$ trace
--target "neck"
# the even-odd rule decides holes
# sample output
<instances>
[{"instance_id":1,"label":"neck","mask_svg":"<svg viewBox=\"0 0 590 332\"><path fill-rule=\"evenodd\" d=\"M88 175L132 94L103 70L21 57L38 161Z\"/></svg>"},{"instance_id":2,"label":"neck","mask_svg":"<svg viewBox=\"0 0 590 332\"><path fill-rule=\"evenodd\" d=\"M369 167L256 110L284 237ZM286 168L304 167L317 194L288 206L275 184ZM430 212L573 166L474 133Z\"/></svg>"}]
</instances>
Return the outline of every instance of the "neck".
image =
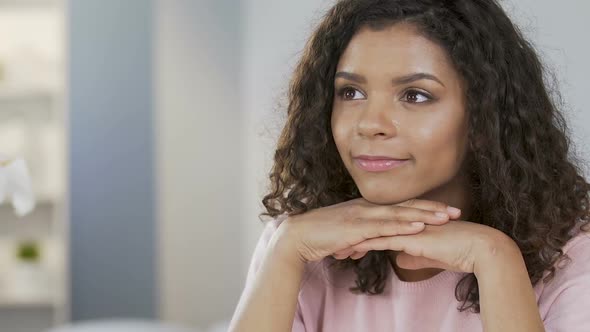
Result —
<instances>
[{"instance_id":1,"label":"neck","mask_svg":"<svg viewBox=\"0 0 590 332\"><path fill-rule=\"evenodd\" d=\"M461 209L461 214L458 220L468 220L472 215L473 210L472 205L472 200L469 181L464 177L458 176L446 184L437 188L418 197L418 199L435 201L444 203L451 206Z\"/></svg>"},{"instance_id":2,"label":"neck","mask_svg":"<svg viewBox=\"0 0 590 332\"><path fill-rule=\"evenodd\" d=\"M400 280L408 282L415 282L424 280L429 279L433 277L444 270L440 269L433 268L429 268L414 270L404 269L398 266L397 266L395 258L399 252L397 251L389 251L389 259L394 272Z\"/></svg>"}]
</instances>

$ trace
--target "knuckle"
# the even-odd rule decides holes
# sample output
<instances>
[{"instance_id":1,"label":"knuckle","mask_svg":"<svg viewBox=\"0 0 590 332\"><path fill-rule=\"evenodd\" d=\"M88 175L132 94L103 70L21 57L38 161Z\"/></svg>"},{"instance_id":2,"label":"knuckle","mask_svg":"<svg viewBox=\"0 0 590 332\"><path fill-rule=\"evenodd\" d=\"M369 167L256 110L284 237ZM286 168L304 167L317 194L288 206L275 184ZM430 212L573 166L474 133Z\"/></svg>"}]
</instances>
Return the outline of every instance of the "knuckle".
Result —
<instances>
[{"instance_id":1,"label":"knuckle","mask_svg":"<svg viewBox=\"0 0 590 332\"><path fill-rule=\"evenodd\" d=\"M420 233L425 232L426 228L422 226L423 227L417 227L413 225L409 222L404 222L399 224L399 226L397 230L398 231L398 235L402 235L416 234ZM427 223L422 222L425 224Z\"/></svg>"},{"instance_id":2,"label":"knuckle","mask_svg":"<svg viewBox=\"0 0 590 332\"><path fill-rule=\"evenodd\" d=\"M348 220L353 220L359 218L360 214L361 207L359 205L355 204L351 204L344 209L344 218Z\"/></svg>"},{"instance_id":3,"label":"knuckle","mask_svg":"<svg viewBox=\"0 0 590 332\"><path fill-rule=\"evenodd\" d=\"M356 226L362 225L364 223L364 219L360 217L355 217L351 219L350 220L351 225Z\"/></svg>"},{"instance_id":4,"label":"knuckle","mask_svg":"<svg viewBox=\"0 0 590 332\"><path fill-rule=\"evenodd\" d=\"M347 233L354 233L358 232L362 225L366 223L365 219L359 216L353 216L355 217L350 217L344 220L344 222L345 228Z\"/></svg>"},{"instance_id":5,"label":"knuckle","mask_svg":"<svg viewBox=\"0 0 590 332\"><path fill-rule=\"evenodd\" d=\"M376 222L377 236L386 236L387 232L387 228L391 227L390 226L390 224L387 220L383 219L381 219Z\"/></svg>"},{"instance_id":6,"label":"knuckle","mask_svg":"<svg viewBox=\"0 0 590 332\"><path fill-rule=\"evenodd\" d=\"M422 215L427 218L431 219L432 218L438 219L436 213L440 211L437 210L431 211L424 210L423 212L422 210Z\"/></svg>"},{"instance_id":7,"label":"knuckle","mask_svg":"<svg viewBox=\"0 0 590 332\"><path fill-rule=\"evenodd\" d=\"M364 227L360 230L360 234L364 241L365 240L370 239L379 236L380 232L379 228L378 227L374 227L375 224L371 222L368 226L370 227ZM367 226L367 224L364 225Z\"/></svg>"},{"instance_id":8,"label":"knuckle","mask_svg":"<svg viewBox=\"0 0 590 332\"><path fill-rule=\"evenodd\" d=\"M446 211L448 206L450 206L446 204L441 202L439 202L435 204L434 208L438 211Z\"/></svg>"}]
</instances>

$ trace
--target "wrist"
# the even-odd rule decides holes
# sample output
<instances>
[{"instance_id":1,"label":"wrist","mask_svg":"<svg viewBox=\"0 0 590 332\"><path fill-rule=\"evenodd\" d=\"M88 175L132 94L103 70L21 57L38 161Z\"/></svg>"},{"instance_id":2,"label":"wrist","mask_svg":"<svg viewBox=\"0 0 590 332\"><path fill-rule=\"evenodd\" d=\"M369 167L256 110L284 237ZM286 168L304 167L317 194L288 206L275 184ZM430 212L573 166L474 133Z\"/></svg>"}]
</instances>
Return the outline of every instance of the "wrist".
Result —
<instances>
[{"instance_id":1,"label":"wrist","mask_svg":"<svg viewBox=\"0 0 590 332\"><path fill-rule=\"evenodd\" d=\"M277 230L270 239L268 252L272 255L274 259L278 260L285 263L291 268L303 270L305 263L306 263L299 253L296 238L288 224L284 221L277 229Z\"/></svg>"},{"instance_id":2,"label":"wrist","mask_svg":"<svg viewBox=\"0 0 590 332\"><path fill-rule=\"evenodd\" d=\"M491 237L486 241L481 241L477 257L474 264L474 273L477 277L481 277L487 274L490 269L493 270L502 269L502 266L520 264L524 264L522 254L517 244L508 236L502 232L498 232L499 234Z\"/></svg>"}]
</instances>

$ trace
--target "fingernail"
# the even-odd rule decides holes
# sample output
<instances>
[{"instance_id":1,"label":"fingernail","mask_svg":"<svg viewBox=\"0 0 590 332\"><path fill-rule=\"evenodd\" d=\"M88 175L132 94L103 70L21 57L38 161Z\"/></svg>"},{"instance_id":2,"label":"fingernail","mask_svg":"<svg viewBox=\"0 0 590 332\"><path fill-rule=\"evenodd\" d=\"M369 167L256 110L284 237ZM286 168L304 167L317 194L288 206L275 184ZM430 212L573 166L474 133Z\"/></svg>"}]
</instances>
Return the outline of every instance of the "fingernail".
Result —
<instances>
[{"instance_id":1,"label":"fingernail","mask_svg":"<svg viewBox=\"0 0 590 332\"><path fill-rule=\"evenodd\" d=\"M414 227L420 227L424 226L424 223L422 222L413 222L410 224Z\"/></svg>"},{"instance_id":2,"label":"fingernail","mask_svg":"<svg viewBox=\"0 0 590 332\"><path fill-rule=\"evenodd\" d=\"M446 208L448 209L447 210L452 214L457 214L461 212L461 210L450 206Z\"/></svg>"}]
</instances>

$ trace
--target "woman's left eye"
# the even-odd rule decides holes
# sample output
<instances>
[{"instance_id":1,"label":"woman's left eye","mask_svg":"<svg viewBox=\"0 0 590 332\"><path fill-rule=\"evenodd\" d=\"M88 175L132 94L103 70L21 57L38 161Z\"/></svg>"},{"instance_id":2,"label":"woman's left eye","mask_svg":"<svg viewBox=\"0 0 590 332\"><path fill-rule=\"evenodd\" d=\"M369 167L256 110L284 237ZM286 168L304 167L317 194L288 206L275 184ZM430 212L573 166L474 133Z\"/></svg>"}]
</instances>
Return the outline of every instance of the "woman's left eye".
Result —
<instances>
[{"instance_id":1,"label":"woman's left eye","mask_svg":"<svg viewBox=\"0 0 590 332\"><path fill-rule=\"evenodd\" d=\"M410 96L411 101L407 100L408 102L413 103L422 103L427 102L433 99L432 97L427 94L417 90L410 90L406 91L405 96ZM422 96L423 98L421 99L417 96Z\"/></svg>"}]
</instances>

